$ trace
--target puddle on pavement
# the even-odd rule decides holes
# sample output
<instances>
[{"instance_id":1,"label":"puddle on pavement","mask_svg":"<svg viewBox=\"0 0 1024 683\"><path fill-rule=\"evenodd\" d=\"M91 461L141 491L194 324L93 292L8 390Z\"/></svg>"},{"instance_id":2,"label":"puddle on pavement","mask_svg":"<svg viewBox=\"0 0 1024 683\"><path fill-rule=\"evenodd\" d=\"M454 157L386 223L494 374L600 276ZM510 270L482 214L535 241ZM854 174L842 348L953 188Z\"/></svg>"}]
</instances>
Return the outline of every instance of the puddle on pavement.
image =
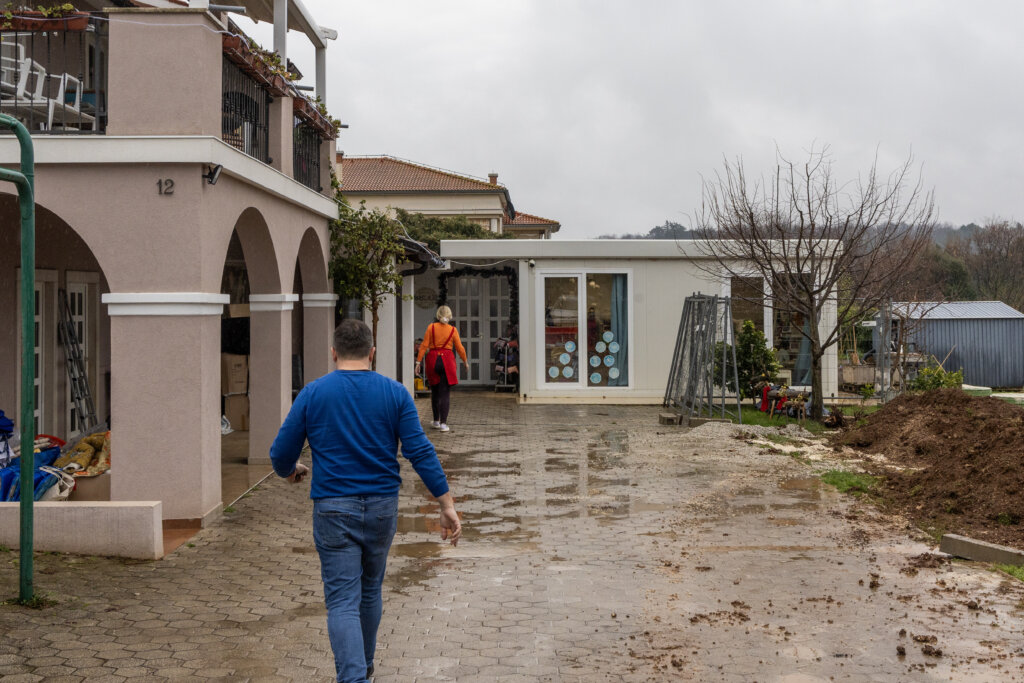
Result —
<instances>
[{"instance_id":1,"label":"puddle on pavement","mask_svg":"<svg viewBox=\"0 0 1024 683\"><path fill-rule=\"evenodd\" d=\"M574 473L579 471L579 464L571 461L563 457L553 457L545 460L545 470L549 472L557 472L561 471Z\"/></svg>"},{"instance_id":2,"label":"puddle on pavement","mask_svg":"<svg viewBox=\"0 0 1024 683\"><path fill-rule=\"evenodd\" d=\"M820 491L822 482L819 478L795 478L782 481L778 486L779 489L789 491L812 491L816 492Z\"/></svg>"},{"instance_id":3,"label":"puddle on pavement","mask_svg":"<svg viewBox=\"0 0 1024 683\"><path fill-rule=\"evenodd\" d=\"M630 506L631 513L646 512L655 512L666 511L674 509L674 505L668 504L662 504L637 501Z\"/></svg>"}]
</instances>

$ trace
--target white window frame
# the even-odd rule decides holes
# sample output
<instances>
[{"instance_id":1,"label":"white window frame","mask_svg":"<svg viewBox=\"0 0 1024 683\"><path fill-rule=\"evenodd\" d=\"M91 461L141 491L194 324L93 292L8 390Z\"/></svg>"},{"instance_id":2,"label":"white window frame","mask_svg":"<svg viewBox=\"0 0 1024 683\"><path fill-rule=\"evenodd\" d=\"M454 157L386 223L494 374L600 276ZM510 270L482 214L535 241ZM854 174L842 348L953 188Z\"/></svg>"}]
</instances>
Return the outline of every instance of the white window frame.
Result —
<instances>
[{"instance_id":1,"label":"white window frame","mask_svg":"<svg viewBox=\"0 0 1024 683\"><path fill-rule=\"evenodd\" d=\"M35 269L35 287L40 293L41 306L39 356L37 360L37 371L39 378L39 400L35 408L38 415L38 425L37 434L53 432L51 416L54 394L52 384L47 381L53 369L52 364L55 357L55 324L58 275L57 270L43 269ZM17 283L17 317L15 323L18 329L17 340L17 382L16 386L17 408L16 422L20 420L20 409L22 398L21 364L22 342L21 270L17 267L16 272ZM16 425L21 430L21 424Z\"/></svg>"},{"instance_id":2,"label":"white window frame","mask_svg":"<svg viewBox=\"0 0 1024 683\"><path fill-rule=\"evenodd\" d=\"M595 394L622 393L634 390L636 385L635 344L636 336L634 327L636 303L634 288L633 269L628 267L581 267L577 268L536 268L534 277L535 301L534 321L536 326L535 349L537 390L541 392L564 389ZM629 335L627 342L628 383L624 386L587 386L588 373L582 371L578 372L576 382L565 382L549 383L546 371L545 306L545 280L549 277L576 277L578 290L577 297L578 328L577 345L578 366L582 370L588 367L584 351L589 348L586 324L586 278L587 274L624 274L627 278L628 315L627 320Z\"/></svg>"}]
</instances>

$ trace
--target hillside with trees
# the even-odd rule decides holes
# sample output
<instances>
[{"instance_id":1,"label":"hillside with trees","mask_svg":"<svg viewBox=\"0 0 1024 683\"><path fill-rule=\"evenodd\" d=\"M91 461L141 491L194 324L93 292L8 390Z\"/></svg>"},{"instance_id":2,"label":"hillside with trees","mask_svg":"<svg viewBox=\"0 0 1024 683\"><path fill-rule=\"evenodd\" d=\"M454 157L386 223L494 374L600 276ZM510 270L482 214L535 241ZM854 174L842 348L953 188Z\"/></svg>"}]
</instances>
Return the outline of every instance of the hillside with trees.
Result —
<instances>
[{"instance_id":1,"label":"hillside with trees","mask_svg":"<svg viewBox=\"0 0 1024 683\"><path fill-rule=\"evenodd\" d=\"M948 223L937 224L932 231L932 245L922 251L916 264L904 273L895 289L894 298L901 300L998 300L1024 312L1024 259L1024 225L1019 221L1000 218L990 218L981 224L971 223L958 226ZM695 239L696 232L678 223L666 220L663 225L655 226L645 233L630 233L619 235L604 235L600 239Z\"/></svg>"}]
</instances>

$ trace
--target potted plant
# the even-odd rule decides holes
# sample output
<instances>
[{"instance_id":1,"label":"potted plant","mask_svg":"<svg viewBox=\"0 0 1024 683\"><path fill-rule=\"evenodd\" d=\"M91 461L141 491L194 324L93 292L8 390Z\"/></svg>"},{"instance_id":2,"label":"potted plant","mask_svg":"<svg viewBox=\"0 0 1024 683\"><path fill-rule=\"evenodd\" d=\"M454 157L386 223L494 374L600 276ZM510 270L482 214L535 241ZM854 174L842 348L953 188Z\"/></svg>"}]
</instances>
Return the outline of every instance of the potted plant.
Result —
<instances>
[{"instance_id":1,"label":"potted plant","mask_svg":"<svg viewBox=\"0 0 1024 683\"><path fill-rule=\"evenodd\" d=\"M90 17L89 13L77 11L75 7L69 3L47 6L39 5L35 11L23 7L15 10L9 2L3 13L3 18L0 22L0 29L29 32L34 31L60 31L64 30L83 31L87 28Z\"/></svg>"}]
</instances>

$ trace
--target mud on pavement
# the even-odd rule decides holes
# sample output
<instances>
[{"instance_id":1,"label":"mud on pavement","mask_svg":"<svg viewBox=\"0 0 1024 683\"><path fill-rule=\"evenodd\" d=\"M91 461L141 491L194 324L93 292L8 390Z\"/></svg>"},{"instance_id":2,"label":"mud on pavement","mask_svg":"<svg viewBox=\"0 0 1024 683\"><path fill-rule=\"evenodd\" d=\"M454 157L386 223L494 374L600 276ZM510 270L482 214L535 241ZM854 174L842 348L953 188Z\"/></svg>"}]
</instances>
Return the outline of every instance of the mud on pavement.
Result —
<instances>
[{"instance_id":1,"label":"mud on pavement","mask_svg":"<svg viewBox=\"0 0 1024 683\"><path fill-rule=\"evenodd\" d=\"M776 447L739 440L732 426L708 425L689 431L658 425L655 407L519 406L510 398L460 391L453 397L452 433L433 434L465 521L464 539L456 549L438 542L436 508L407 467L400 501L401 517L385 585L385 610L380 632L376 681L609 681L1022 680L1022 584L979 566L948 562L918 540L907 524L819 485L813 473L829 465ZM202 678L230 681L330 680L332 672L307 493L273 478L221 520L160 563L127 563L112 559L38 555L37 587L58 603L42 611L0 606L0 676L17 680L186 680ZM18 588L12 553L0 553L0 593L12 597Z\"/></svg>"}]
</instances>

